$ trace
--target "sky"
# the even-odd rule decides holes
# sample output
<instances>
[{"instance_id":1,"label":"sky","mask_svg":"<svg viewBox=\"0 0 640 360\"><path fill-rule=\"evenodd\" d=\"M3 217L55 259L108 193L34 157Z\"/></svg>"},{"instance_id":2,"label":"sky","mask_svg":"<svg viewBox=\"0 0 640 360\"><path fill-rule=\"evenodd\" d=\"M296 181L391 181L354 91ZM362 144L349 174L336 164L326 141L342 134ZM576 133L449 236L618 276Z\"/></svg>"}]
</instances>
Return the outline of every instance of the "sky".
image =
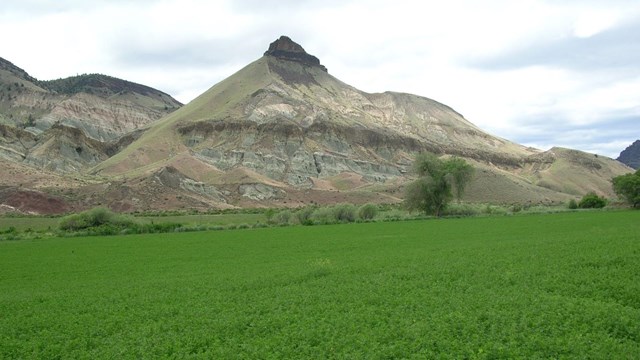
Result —
<instances>
[{"instance_id":1,"label":"sky","mask_svg":"<svg viewBox=\"0 0 640 360\"><path fill-rule=\"evenodd\" d=\"M615 158L625 148L640 137L640 0L441 0L437 1L327 0L208 0L3 0L0 6L0 55L42 81L87 73L102 73L157 88L185 103L261 56L270 43L285 34L317 57L333 76L365 92L399 91L424 96L448 105L487 132L521 144L545 150L555 146L568 147Z\"/></svg>"}]
</instances>

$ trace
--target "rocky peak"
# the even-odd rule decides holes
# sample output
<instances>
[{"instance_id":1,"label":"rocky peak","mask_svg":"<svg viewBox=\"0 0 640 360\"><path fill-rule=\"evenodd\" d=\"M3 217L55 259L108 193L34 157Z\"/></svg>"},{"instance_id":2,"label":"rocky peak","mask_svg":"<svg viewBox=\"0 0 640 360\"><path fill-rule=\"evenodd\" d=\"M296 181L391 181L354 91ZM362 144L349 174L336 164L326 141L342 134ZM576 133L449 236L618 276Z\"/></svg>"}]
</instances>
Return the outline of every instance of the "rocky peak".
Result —
<instances>
[{"instance_id":1,"label":"rocky peak","mask_svg":"<svg viewBox=\"0 0 640 360\"><path fill-rule=\"evenodd\" d=\"M269 49L263 54L266 56L272 56L280 59L299 62L306 65L318 67L326 72L327 70L320 62L318 58L309 54L299 45L286 36L281 36L280 38L270 44Z\"/></svg>"},{"instance_id":2,"label":"rocky peak","mask_svg":"<svg viewBox=\"0 0 640 360\"><path fill-rule=\"evenodd\" d=\"M640 140L636 140L636 141L621 152L617 160L635 169L640 169Z\"/></svg>"}]
</instances>

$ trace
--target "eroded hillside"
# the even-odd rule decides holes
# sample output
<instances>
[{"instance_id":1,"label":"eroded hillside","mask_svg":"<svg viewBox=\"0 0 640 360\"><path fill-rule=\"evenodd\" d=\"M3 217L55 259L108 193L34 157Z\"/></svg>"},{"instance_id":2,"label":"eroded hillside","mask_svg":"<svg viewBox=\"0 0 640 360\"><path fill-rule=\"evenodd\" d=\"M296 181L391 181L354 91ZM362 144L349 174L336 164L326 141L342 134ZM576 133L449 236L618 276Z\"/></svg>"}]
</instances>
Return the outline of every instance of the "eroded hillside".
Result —
<instances>
[{"instance_id":1,"label":"eroded hillside","mask_svg":"<svg viewBox=\"0 0 640 360\"><path fill-rule=\"evenodd\" d=\"M100 148L111 148L123 137L150 124L180 107L180 103L167 94L146 86L98 74L83 75L49 81L40 81L32 77L25 71L0 57L0 126L3 130L3 137L0 141L0 156L9 159L60 172L81 172L88 166L94 165L114 154Z\"/></svg>"},{"instance_id":2,"label":"eroded hillside","mask_svg":"<svg viewBox=\"0 0 640 360\"><path fill-rule=\"evenodd\" d=\"M122 211L274 206L296 206L345 202L360 203L369 202L392 203L402 201L403 186L412 179L411 164L416 153L427 151L443 156L461 156L478 168L465 198L470 201L509 203L549 204L568 201L592 190L607 197L614 196L609 179L631 170L615 160L574 150L557 148L544 151L526 147L484 132L450 107L421 96L392 92L369 94L346 84L330 74L317 58L287 37L282 37L271 44L263 56L214 86L186 105L174 111L167 95L112 78L94 75L45 84L37 82L16 70L0 72L3 76L24 82L25 93L40 94L41 98L26 95L23 103L11 97L15 114L32 106L26 125L4 120L0 152L5 159L65 175L74 174L86 183L70 191L55 193L71 205L85 207L100 204ZM50 122L48 116L67 120Z\"/></svg>"}]
</instances>

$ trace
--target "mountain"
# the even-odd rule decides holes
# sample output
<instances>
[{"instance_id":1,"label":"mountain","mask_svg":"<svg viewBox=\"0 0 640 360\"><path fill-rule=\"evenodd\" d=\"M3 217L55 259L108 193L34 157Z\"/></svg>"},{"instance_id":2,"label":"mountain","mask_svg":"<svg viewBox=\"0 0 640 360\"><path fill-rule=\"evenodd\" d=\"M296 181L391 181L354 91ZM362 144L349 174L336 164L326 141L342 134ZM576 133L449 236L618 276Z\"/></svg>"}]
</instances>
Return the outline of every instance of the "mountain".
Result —
<instances>
[{"instance_id":1,"label":"mountain","mask_svg":"<svg viewBox=\"0 0 640 360\"><path fill-rule=\"evenodd\" d=\"M617 159L619 161L634 169L640 169L640 140L636 140L635 142L630 145L624 150L622 151Z\"/></svg>"},{"instance_id":2,"label":"mountain","mask_svg":"<svg viewBox=\"0 0 640 360\"><path fill-rule=\"evenodd\" d=\"M79 172L108 158L121 139L163 117L183 105L165 93L139 84L99 74L88 74L50 81L39 81L7 60L0 58L0 129L3 135L0 139L0 157L64 173Z\"/></svg>"},{"instance_id":3,"label":"mountain","mask_svg":"<svg viewBox=\"0 0 640 360\"><path fill-rule=\"evenodd\" d=\"M446 156L457 155L473 163L479 170L468 191L467 200L509 203L546 203L563 202L592 190L607 196L612 196L610 177L630 171L627 167L609 158L568 149L556 148L544 151L522 146L484 132L448 106L421 96L391 92L371 94L359 90L333 77L315 56L309 54L298 44L283 36L271 44L263 56L214 86L188 104L151 125L139 138L117 154L94 167L89 173L102 177L128 179L130 192L142 193L150 183L159 184L205 206L295 206L313 203L352 202L400 202L403 184L411 178L410 167L415 153L427 151ZM118 200L118 206L137 207L126 199Z\"/></svg>"},{"instance_id":4,"label":"mountain","mask_svg":"<svg viewBox=\"0 0 640 360\"><path fill-rule=\"evenodd\" d=\"M614 197L609 179L632 170L607 157L561 148L540 151L488 134L448 106L422 96L395 92L365 93L332 76L318 58L307 53L301 46L284 36L270 44L264 55L183 106L166 94L142 85L102 75L93 74L41 82L6 60L0 59L0 166L5 170L0 177L0 212L59 213L103 205L118 211L195 209L276 206L292 207L311 204L352 203L400 203L405 184L412 179L411 164L416 153L427 151L443 156L462 156L478 169L465 195L466 201L512 204L548 204L565 202L591 191Z\"/></svg>"}]
</instances>

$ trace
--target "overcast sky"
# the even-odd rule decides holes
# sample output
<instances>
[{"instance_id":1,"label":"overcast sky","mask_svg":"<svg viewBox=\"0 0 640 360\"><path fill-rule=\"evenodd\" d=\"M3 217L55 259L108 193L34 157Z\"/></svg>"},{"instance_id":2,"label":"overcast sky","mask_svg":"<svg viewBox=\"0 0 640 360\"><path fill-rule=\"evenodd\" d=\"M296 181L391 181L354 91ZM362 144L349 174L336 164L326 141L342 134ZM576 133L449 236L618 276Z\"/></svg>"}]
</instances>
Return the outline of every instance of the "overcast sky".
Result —
<instances>
[{"instance_id":1,"label":"overcast sky","mask_svg":"<svg viewBox=\"0 0 640 360\"><path fill-rule=\"evenodd\" d=\"M333 76L366 92L400 91L428 97L448 105L488 132L516 142L546 150L553 146L563 146L614 157L640 136L640 1L636 0L440 0L436 1L264 0L233 1L177 0L90 0L3 0L0 6L0 55L39 79L46 80L86 73L101 73L148 85L168 93L185 103L262 55L270 43L282 35L288 35L321 61Z\"/></svg>"}]
</instances>

